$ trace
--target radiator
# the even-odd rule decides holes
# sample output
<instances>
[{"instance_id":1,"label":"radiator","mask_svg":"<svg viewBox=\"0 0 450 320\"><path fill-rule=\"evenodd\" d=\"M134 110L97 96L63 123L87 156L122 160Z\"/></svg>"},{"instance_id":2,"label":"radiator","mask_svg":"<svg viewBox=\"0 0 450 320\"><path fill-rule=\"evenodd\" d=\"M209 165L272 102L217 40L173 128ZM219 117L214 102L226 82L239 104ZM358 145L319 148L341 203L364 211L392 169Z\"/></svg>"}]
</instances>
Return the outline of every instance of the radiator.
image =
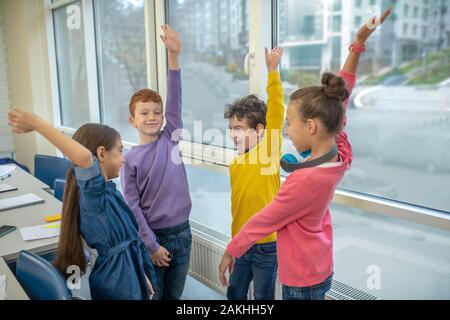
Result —
<instances>
[{"instance_id":1,"label":"radiator","mask_svg":"<svg viewBox=\"0 0 450 320\"><path fill-rule=\"evenodd\" d=\"M189 273L192 277L214 290L226 296L226 287L222 286L219 276L219 265L228 242L230 238L220 233L193 221L191 221L192 237L192 243L191 260ZM331 300L377 300L377 297L333 279L331 290L327 294L326 299ZM275 291L275 300L281 300L282 287L277 275ZM253 299L253 288L250 284L249 295L249 299Z\"/></svg>"}]
</instances>

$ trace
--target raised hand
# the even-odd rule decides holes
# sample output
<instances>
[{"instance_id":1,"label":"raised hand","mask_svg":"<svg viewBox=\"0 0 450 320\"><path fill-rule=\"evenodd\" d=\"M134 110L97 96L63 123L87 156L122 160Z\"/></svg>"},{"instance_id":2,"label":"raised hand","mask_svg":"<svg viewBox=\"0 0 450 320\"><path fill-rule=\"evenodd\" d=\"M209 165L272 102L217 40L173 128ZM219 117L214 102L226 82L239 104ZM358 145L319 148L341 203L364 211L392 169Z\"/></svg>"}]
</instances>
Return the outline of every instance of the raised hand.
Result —
<instances>
[{"instance_id":1,"label":"raised hand","mask_svg":"<svg viewBox=\"0 0 450 320\"><path fill-rule=\"evenodd\" d=\"M355 41L357 44L364 45L366 41L370 36L376 29L377 25L377 17L373 17L371 21L368 23L366 23L360 27L360 28L357 32ZM387 19L392 12L392 7L389 7L383 14L381 17L380 22L380 26Z\"/></svg>"},{"instance_id":2,"label":"raised hand","mask_svg":"<svg viewBox=\"0 0 450 320\"><path fill-rule=\"evenodd\" d=\"M23 110L15 106L8 114L8 123L14 133L21 134L31 132L35 130L40 118L32 113Z\"/></svg>"},{"instance_id":3,"label":"raised hand","mask_svg":"<svg viewBox=\"0 0 450 320\"><path fill-rule=\"evenodd\" d=\"M93 161L91 151L73 139L60 132L50 124L45 121L36 115L16 107L14 107L8 114L8 123L14 133L21 134L35 131L39 133L57 148L77 166L85 168L89 167Z\"/></svg>"},{"instance_id":4,"label":"raised hand","mask_svg":"<svg viewBox=\"0 0 450 320\"><path fill-rule=\"evenodd\" d=\"M175 31L169 26L164 24L161 28L164 34L164 35L159 36L165 45L169 53L172 54L178 55L181 51L181 43L180 39L179 34Z\"/></svg>"},{"instance_id":5,"label":"raised hand","mask_svg":"<svg viewBox=\"0 0 450 320\"><path fill-rule=\"evenodd\" d=\"M265 50L265 59L267 68L269 72L276 71L281 60L282 55L284 50L280 47L276 47L270 52L266 47Z\"/></svg>"}]
</instances>

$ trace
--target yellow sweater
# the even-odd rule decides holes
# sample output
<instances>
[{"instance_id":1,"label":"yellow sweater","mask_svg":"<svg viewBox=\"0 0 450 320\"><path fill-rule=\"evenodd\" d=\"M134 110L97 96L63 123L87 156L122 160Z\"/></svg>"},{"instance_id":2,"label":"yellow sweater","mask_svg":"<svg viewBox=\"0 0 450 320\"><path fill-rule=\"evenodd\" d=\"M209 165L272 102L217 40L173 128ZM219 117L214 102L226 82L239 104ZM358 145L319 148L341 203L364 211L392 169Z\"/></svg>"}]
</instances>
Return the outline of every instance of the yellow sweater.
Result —
<instances>
[{"instance_id":1,"label":"yellow sweater","mask_svg":"<svg viewBox=\"0 0 450 320\"><path fill-rule=\"evenodd\" d=\"M230 166L231 193L232 211L232 236L236 235L248 220L271 202L280 189L280 165L282 137L282 130L284 123L284 98L282 84L279 72L270 72L268 75L267 91L268 95L266 121L266 129L263 137L255 147L248 152L234 158ZM276 241L276 234L274 233L269 236L256 243L264 243Z\"/></svg>"}]
</instances>

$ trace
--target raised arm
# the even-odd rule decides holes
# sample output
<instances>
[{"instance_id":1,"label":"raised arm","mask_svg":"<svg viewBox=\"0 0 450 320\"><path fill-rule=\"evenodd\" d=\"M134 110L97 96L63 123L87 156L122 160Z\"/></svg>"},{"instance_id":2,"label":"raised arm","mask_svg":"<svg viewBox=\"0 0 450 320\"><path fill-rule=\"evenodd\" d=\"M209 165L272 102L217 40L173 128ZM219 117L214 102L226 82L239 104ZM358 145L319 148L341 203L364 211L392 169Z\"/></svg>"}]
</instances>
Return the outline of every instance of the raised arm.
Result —
<instances>
[{"instance_id":1,"label":"raised arm","mask_svg":"<svg viewBox=\"0 0 450 320\"><path fill-rule=\"evenodd\" d=\"M373 17L369 26L369 22L361 26L356 35L354 44L364 47L367 40L376 29L377 25L378 17ZM356 73L359 61L360 54L354 51L350 52L344 65L342 71L353 74ZM381 25L384 21L388 18L392 11L392 7L389 7L383 14L379 21Z\"/></svg>"},{"instance_id":2,"label":"raised arm","mask_svg":"<svg viewBox=\"0 0 450 320\"><path fill-rule=\"evenodd\" d=\"M93 162L92 153L85 147L71 138L65 135L33 113L28 112L16 107L14 107L8 114L9 124L12 128L13 133L22 134L34 131L39 133L57 148L78 167L87 168L91 166Z\"/></svg>"},{"instance_id":3,"label":"raised arm","mask_svg":"<svg viewBox=\"0 0 450 320\"><path fill-rule=\"evenodd\" d=\"M168 65L169 69L168 74L167 91L166 108L165 112L166 120L166 126L164 132L169 135L169 137L178 142L179 135L172 137L174 131L182 128L182 96L181 79L179 57L181 50L181 42L178 33L167 25L161 26L164 35L160 36L166 47L168 52Z\"/></svg>"},{"instance_id":4,"label":"raised arm","mask_svg":"<svg viewBox=\"0 0 450 320\"><path fill-rule=\"evenodd\" d=\"M351 95L356 82L356 73L360 57L358 50L351 50L346 60L346 61L339 74L345 81L347 89ZM381 18L373 17L370 23L371 27L369 27L369 23L362 25L358 31L355 38L354 45L364 48L367 40L376 28L377 20L381 24L386 20L391 13L392 9L390 6L383 14ZM351 164L353 158L352 149L345 130L346 124L346 116L344 122L344 128L337 137L336 141L340 153L346 157ZM349 102L350 98L349 98L342 104L345 111Z\"/></svg>"},{"instance_id":5,"label":"raised arm","mask_svg":"<svg viewBox=\"0 0 450 320\"><path fill-rule=\"evenodd\" d=\"M265 59L268 72L267 94L268 94L266 122L266 129L282 129L284 124L284 97L282 84L278 67L282 57L283 49L279 47L275 47L270 53L266 47L265 52Z\"/></svg>"},{"instance_id":6,"label":"raised arm","mask_svg":"<svg viewBox=\"0 0 450 320\"><path fill-rule=\"evenodd\" d=\"M285 113L284 106L284 94L280 75L278 68L283 52L283 48L277 47L270 52L266 47L265 52L265 59L268 72L267 92L268 96L267 104L266 125L266 133L267 155L276 157L275 160L278 166L279 157L281 157L282 141L282 131L284 123L284 117Z\"/></svg>"}]
</instances>

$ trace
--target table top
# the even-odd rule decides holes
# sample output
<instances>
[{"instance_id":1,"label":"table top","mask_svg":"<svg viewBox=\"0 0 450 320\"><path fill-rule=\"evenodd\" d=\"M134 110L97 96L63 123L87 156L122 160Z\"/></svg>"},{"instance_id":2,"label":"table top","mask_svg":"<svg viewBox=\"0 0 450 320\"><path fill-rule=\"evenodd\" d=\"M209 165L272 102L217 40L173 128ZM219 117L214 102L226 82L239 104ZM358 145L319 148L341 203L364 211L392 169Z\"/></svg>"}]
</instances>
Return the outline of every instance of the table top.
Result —
<instances>
[{"instance_id":1,"label":"table top","mask_svg":"<svg viewBox=\"0 0 450 320\"><path fill-rule=\"evenodd\" d=\"M0 275L6 275L6 289L7 295L6 299L9 300L29 300L29 298L23 289L20 285L15 276L9 268L4 259L0 257Z\"/></svg>"},{"instance_id":2,"label":"table top","mask_svg":"<svg viewBox=\"0 0 450 320\"><path fill-rule=\"evenodd\" d=\"M62 203L53 196L43 189L49 187L25 171L18 167L12 173L10 177L0 182L9 184L18 188L18 190L4 193L0 193L0 199L23 195L31 192L44 199L45 203L0 212L0 225L8 225L17 226L16 230L0 238L0 257L3 257L5 261L12 261L16 259L21 250L28 250L37 253L43 252L57 248L59 237L30 241L24 241L20 235L19 228L37 225L45 224L44 216L61 213L62 207Z\"/></svg>"}]
</instances>

